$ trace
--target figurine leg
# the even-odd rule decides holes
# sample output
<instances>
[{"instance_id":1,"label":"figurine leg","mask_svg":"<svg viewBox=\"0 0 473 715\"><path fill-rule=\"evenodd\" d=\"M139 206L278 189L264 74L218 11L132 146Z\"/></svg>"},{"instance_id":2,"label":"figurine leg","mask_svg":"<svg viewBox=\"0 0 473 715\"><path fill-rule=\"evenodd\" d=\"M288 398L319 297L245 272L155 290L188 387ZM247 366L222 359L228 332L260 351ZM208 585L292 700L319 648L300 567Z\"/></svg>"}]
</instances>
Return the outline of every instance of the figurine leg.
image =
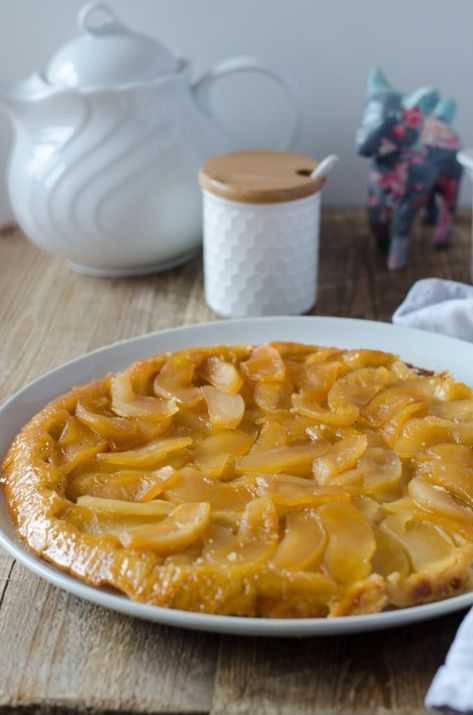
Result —
<instances>
[{"instance_id":1,"label":"figurine leg","mask_svg":"<svg viewBox=\"0 0 473 715\"><path fill-rule=\"evenodd\" d=\"M413 201L411 197L406 197L401 200L395 210L394 217L393 233L389 250L387 264L388 270L393 271L401 270L407 265L408 242L411 228L420 205L418 200Z\"/></svg>"},{"instance_id":2,"label":"figurine leg","mask_svg":"<svg viewBox=\"0 0 473 715\"><path fill-rule=\"evenodd\" d=\"M434 191L430 194L425 210L423 224L429 226L435 226L437 223L439 215L439 209L437 201L437 197Z\"/></svg>"},{"instance_id":3,"label":"figurine leg","mask_svg":"<svg viewBox=\"0 0 473 715\"><path fill-rule=\"evenodd\" d=\"M440 195L440 207L438 221L435 228L433 237L435 249L442 250L448 248L451 238L453 216L444 197Z\"/></svg>"},{"instance_id":4,"label":"figurine leg","mask_svg":"<svg viewBox=\"0 0 473 715\"><path fill-rule=\"evenodd\" d=\"M394 235L391 241L387 262L387 268L391 271L399 271L405 268L407 263L408 245L409 236L404 236Z\"/></svg>"},{"instance_id":5,"label":"figurine leg","mask_svg":"<svg viewBox=\"0 0 473 715\"><path fill-rule=\"evenodd\" d=\"M388 253L390 242L390 219L389 212L385 206L381 204L370 205L368 211L368 219L370 230L376 241L378 248L385 253Z\"/></svg>"},{"instance_id":6,"label":"figurine leg","mask_svg":"<svg viewBox=\"0 0 473 715\"><path fill-rule=\"evenodd\" d=\"M459 182L456 178L450 177L443 177L438 181L439 199L439 214L435 229L433 238L435 247L440 250L447 249L451 241L453 221L458 196Z\"/></svg>"}]
</instances>

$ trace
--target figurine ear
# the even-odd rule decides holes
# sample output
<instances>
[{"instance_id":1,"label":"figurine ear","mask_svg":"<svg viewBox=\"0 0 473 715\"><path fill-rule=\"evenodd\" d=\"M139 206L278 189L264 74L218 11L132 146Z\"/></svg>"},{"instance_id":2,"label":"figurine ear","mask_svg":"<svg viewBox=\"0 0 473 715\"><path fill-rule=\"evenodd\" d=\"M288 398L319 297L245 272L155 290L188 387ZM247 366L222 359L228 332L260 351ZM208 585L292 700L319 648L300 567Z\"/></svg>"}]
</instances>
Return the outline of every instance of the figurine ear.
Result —
<instances>
[{"instance_id":1,"label":"figurine ear","mask_svg":"<svg viewBox=\"0 0 473 715\"><path fill-rule=\"evenodd\" d=\"M403 105L405 109L410 109L417 108L421 110L424 116L428 116L433 110L439 101L440 97L438 91L430 87L422 87L405 97L403 101Z\"/></svg>"},{"instance_id":2,"label":"figurine ear","mask_svg":"<svg viewBox=\"0 0 473 715\"><path fill-rule=\"evenodd\" d=\"M457 106L455 101L451 98L444 98L439 101L435 107L431 117L433 117L450 125L455 115Z\"/></svg>"},{"instance_id":3,"label":"figurine ear","mask_svg":"<svg viewBox=\"0 0 473 715\"><path fill-rule=\"evenodd\" d=\"M376 67L371 70L368 77L367 96L371 97L381 92L393 91L393 90L380 68Z\"/></svg>"}]
</instances>

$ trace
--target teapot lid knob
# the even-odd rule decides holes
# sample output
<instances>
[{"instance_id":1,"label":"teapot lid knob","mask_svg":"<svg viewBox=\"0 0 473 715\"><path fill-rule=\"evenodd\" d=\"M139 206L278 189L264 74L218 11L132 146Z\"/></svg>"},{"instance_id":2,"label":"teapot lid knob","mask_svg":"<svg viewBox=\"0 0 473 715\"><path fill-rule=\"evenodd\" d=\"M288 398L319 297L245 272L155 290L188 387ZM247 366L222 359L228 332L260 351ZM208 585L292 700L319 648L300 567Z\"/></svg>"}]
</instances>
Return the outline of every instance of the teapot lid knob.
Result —
<instances>
[{"instance_id":1,"label":"teapot lid knob","mask_svg":"<svg viewBox=\"0 0 473 715\"><path fill-rule=\"evenodd\" d=\"M78 15L78 26L82 33L99 34L110 30L115 31L118 29L127 29L119 20L118 16L110 6L105 3L92 1L87 3L80 8Z\"/></svg>"},{"instance_id":2,"label":"teapot lid knob","mask_svg":"<svg viewBox=\"0 0 473 715\"><path fill-rule=\"evenodd\" d=\"M136 32L121 21L116 12L106 2L93 2L84 4L78 14L78 24L81 34L58 50L47 66L45 76L51 85L84 89L114 87L126 84L151 81L162 75L175 73L179 67L179 62L169 49L151 36Z\"/></svg>"}]
</instances>

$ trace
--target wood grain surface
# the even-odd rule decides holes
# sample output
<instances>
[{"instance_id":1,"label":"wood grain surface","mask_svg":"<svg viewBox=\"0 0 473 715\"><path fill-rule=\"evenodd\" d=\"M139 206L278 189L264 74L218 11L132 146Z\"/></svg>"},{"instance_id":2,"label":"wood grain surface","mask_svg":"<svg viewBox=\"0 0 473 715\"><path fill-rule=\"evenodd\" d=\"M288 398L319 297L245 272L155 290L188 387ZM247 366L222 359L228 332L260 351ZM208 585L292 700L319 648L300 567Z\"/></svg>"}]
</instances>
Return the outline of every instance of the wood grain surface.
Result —
<instances>
[{"instance_id":1,"label":"wood grain surface","mask_svg":"<svg viewBox=\"0 0 473 715\"><path fill-rule=\"evenodd\" d=\"M93 606L44 583L0 551L0 713L134 713L238 715L320 715L353 713L411 715L424 713L423 700L427 686L445 655L463 613L411 627L357 636L323 638L272 640L200 634L149 624ZM14 230L0 234L0 339L1 396L2 400L37 376L71 358L116 340L164 328L216 319L203 302L200 259L165 274L139 279L95 279L73 274L59 260L39 251ZM408 270L401 274L388 274L373 248L362 210L326 211L323 216L319 298L313 313L388 320L414 280L431 275L469 282L470 214L462 211L457 221L453 248L440 254L431 247L431 230L420 225L416 227Z\"/></svg>"}]
</instances>

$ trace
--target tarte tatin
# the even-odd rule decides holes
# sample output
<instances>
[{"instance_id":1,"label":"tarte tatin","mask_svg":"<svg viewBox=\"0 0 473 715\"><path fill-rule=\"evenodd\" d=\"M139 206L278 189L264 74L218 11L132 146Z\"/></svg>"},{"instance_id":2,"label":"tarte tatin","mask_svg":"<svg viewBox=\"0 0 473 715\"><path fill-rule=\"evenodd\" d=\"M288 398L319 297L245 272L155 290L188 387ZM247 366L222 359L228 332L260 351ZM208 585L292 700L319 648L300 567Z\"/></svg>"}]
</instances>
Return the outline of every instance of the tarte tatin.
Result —
<instances>
[{"instance_id":1,"label":"tarte tatin","mask_svg":"<svg viewBox=\"0 0 473 715\"><path fill-rule=\"evenodd\" d=\"M24 427L4 461L4 490L20 534L36 554L92 585L112 587L140 602L204 613L268 617L317 617L365 614L447 598L470 588L473 550L473 391L446 373L432 373L409 366L394 355L374 350L348 350L280 342L257 346L225 346L192 349L149 357L121 372L76 388L51 402Z\"/></svg>"}]
</instances>

